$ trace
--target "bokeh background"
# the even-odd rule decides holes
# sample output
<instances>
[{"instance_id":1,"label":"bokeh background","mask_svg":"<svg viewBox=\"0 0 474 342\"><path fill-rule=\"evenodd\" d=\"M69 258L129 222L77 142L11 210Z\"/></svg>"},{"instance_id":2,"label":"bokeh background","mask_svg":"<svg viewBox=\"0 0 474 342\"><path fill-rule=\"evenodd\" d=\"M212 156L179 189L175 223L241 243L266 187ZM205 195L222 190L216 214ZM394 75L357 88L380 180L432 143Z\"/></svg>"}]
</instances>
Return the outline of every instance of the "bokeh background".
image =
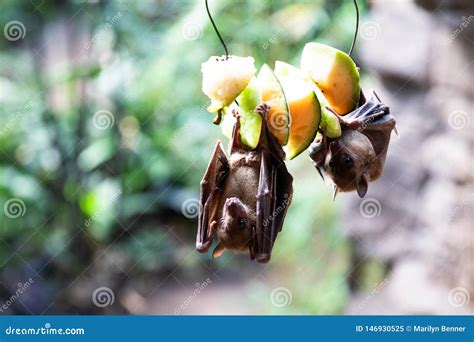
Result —
<instances>
[{"instance_id":1,"label":"bokeh background","mask_svg":"<svg viewBox=\"0 0 474 342\"><path fill-rule=\"evenodd\" d=\"M474 292L473 247L473 83L474 5L468 0L360 1L361 25L354 58L361 69L363 88L375 88L397 119L400 138L393 138L383 179L371 185L363 202L354 194L343 194L333 203L330 190L319 177L305 153L287 164L294 177L295 196L269 265L257 265L246 256L227 253L217 261L194 250L197 221L199 185L217 138L225 140L207 112L207 99L200 90L200 64L210 56L224 53L208 19L203 1L180 0L106 1L3 0L0 4L0 258L0 314L404 314L472 313L471 296ZM210 1L211 10L232 55L254 56L257 66L279 60L297 64L305 42L318 41L348 51L356 25L352 0L249 1Z\"/></svg>"}]
</instances>

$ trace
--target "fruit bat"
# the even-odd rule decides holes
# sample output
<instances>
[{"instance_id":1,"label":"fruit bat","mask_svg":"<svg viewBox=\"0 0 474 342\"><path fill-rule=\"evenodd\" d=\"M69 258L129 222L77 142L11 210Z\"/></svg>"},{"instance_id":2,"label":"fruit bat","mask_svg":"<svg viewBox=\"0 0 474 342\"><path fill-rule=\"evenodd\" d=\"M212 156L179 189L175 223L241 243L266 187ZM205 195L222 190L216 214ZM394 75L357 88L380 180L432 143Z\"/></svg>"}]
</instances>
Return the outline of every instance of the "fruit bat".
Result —
<instances>
[{"instance_id":1,"label":"fruit bat","mask_svg":"<svg viewBox=\"0 0 474 342\"><path fill-rule=\"evenodd\" d=\"M382 175L391 133L396 124L394 117L390 114L389 107L381 103L376 93L367 101L361 91L360 107L342 117L333 111L340 121L342 132L340 137L331 139L322 134L319 140L315 141L310 148L310 156L323 179L327 176L333 183L335 199L338 192L345 192L357 190L359 197L364 197L367 192L369 182L376 180Z\"/></svg>"},{"instance_id":2,"label":"fruit bat","mask_svg":"<svg viewBox=\"0 0 474 342\"><path fill-rule=\"evenodd\" d=\"M240 142L240 122L238 112L233 112L237 119L234 126L231 142L229 159L224 152L221 142L217 142L211 159L201 183L200 196L201 210L199 216L196 249L200 252L207 252L211 245L216 233L219 241L212 254L214 258L218 257L227 249L237 251L249 252L251 259L261 263L267 263L270 259L273 245L278 234L282 228L287 209L290 204L292 196L292 176L288 173L284 160L285 154L275 138L267 127L266 115L269 110L269 105L263 104L257 106L255 111L263 116L259 143L253 151Z\"/></svg>"}]
</instances>

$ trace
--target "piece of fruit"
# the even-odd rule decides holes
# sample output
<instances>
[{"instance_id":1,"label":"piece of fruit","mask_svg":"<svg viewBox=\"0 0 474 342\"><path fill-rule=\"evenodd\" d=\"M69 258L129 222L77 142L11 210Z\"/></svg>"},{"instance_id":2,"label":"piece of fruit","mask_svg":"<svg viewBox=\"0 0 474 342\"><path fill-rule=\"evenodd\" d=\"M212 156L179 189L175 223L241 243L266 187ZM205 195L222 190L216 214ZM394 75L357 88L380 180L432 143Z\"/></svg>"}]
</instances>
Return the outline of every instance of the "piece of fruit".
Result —
<instances>
[{"instance_id":1,"label":"piece of fruit","mask_svg":"<svg viewBox=\"0 0 474 342\"><path fill-rule=\"evenodd\" d=\"M289 130L290 120L289 109L285 95L281 84L279 80L271 69L267 64L264 64L260 70L257 77L258 84L261 94L262 101L270 106L269 112L267 115L267 122L269 129L277 139L281 145L285 145L288 143L289 135Z\"/></svg>"},{"instance_id":2,"label":"piece of fruit","mask_svg":"<svg viewBox=\"0 0 474 342\"><path fill-rule=\"evenodd\" d=\"M282 61L276 61L274 70L275 74L281 77L292 77L303 78L303 79L307 78L307 75L306 75L299 69L293 65L290 64Z\"/></svg>"},{"instance_id":3,"label":"piece of fruit","mask_svg":"<svg viewBox=\"0 0 474 342\"><path fill-rule=\"evenodd\" d=\"M313 42L305 45L301 59L301 70L311 78L321 90L332 108L341 115L347 114L357 107L360 96L360 84L359 73L355 64L350 56L343 52L330 46Z\"/></svg>"},{"instance_id":4,"label":"piece of fruit","mask_svg":"<svg viewBox=\"0 0 474 342\"><path fill-rule=\"evenodd\" d=\"M321 120L320 104L314 92L314 88L313 83L303 78L295 69L291 69L288 64L283 64L280 62L278 67L275 72L281 83L284 90L289 107L291 120L290 123L290 131L288 143L286 147L287 157L292 160L308 147L314 139Z\"/></svg>"},{"instance_id":5,"label":"piece of fruit","mask_svg":"<svg viewBox=\"0 0 474 342\"><path fill-rule=\"evenodd\" d=\"M216 112L231 104L241 92L245 89L249 82L256 73L256 69L254 63L254 58L250 57L241 57L235 56L223 57L212 56L206 62L202 64L201 69L203 75L202 90L211 100L211 104L207 110L211 112Z\"/></svg>"},{"instance_id":6,"label":"piece of fruit","mask_svg":"<svg viewBox=\"0 0 474 342\"><path fill-rule=\"evenodd\" d=\"M261 93L256 78L252 78L248 85L242 92L237 99L240 108L239 112L240 116L240 135L242 143L253 149L256 148L259 142L261 129L262 119L261 115L255 112L256 106L262 103Z\"/></svg>"},{"instance_id":7,"label":"piece of fruit","mask_svg":"<svg viewBox=\"0 0 474 342\"><path fill-rule=\"evenodd\" d=\"M316 85L314 90L317 96L321 106L321 117L320 128L325 132L327 137L332 138L336 138L340 137L342 133L340 124L338 119L335 114L326 108L329 104L327 100L321 91Z\"/></svg>"},{"instance_id":8,"label":"piece of fruit","mask_svg":"<svg viewBox=\"0 0 474 342\"><path fill-rule=\"evenodd\" d=\"M313 88L319 101L321 108L321 120L320 125L321 129L325 131L327 136L330 138L336 138L341 136L341 127L338 118L332 112L325 108L326 106L330 106L328 101L324 95L318 87L315 84ZM280 61L275 61L275 73L286 76L298 77L303 78L308 78L301 70L290 64Z\"/></svg>"}]
</instances>

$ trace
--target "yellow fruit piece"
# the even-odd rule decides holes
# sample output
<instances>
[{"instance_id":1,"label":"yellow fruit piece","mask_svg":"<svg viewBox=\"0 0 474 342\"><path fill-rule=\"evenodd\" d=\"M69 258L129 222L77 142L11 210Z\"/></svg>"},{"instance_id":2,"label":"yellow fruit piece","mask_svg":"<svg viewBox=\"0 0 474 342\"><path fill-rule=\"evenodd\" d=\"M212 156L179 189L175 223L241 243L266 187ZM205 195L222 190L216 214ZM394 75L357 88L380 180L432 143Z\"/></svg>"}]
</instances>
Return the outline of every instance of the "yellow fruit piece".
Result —
<instances>
[{"instance_id":1,"label":"yellow fruit piece","mask_svg":"<svg viewBox=\"0 0 474 342\"><path fill-rule=\"evenodd\" d=\"M281 76L277 73L284 90L289 107L291 120L290 123L290 130L288 142L286 148L287 156L290 160L296 157L308 147L314 139L321 119L320 104L313 90L313 85L308 81L300 77L292 76Z\"/></svg>"},{"instance_id":2,"label":"yellow fruit piece","mask_svg":"<svg viewBox=\"0 0 474 342\"><path fill-rule=\"evenodd\" d=\"M324 96L320 89L313 83L313 89L317 97L320 104L321 110L321 115L320 128L326 133L327 137L332 138L336 138L341 136L341 129L338 118L330 111L325 106L330 106L327 100ZM310 80L301 70L290 64L280 61L275 61L275 73L282 75L301 78Z\"/></svg>"},{"instance_id":3,"label":"yellow fruit piece","mask_svg":"<svg viewBox=\"0 0 474 342\"><path fill-rule=\"evenodd\" d=\"M289 109L285 95L280 81L268 65L264 64L261 69L257 77L261 94L262 102L264 102L270 106L270 110L267 116L267 123L270 130L281 145L286 145L289 138L289 130L290 120Z\"/></svg>"},{"instance_id":4,"label":"yellow fruit piece","mask_svg":"<svg viewBox=\"0 0 474 342\"><path fill-rule=\"evenodd\" d=\"M301 70L312 79L323 93L332 108L341 115L347 114L356 108L358 104L360 96L360 84L359 73L355 64L349 55L339 50L324 44L314 43L309 43L305 45L301 59Z\"/></svg>"}]
</instances>

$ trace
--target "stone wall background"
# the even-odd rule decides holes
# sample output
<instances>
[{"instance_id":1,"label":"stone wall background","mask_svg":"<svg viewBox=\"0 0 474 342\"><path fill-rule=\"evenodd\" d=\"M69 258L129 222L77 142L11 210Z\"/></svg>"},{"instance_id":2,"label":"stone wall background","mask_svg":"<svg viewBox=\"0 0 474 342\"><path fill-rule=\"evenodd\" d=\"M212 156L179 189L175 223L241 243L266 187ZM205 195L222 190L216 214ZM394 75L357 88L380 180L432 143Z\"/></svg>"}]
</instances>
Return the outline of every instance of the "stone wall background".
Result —
<instances>
[{"instance_id":1,"label":"stone wall background","mask_svg":"<svg viewBox=\"0 0 474 342\"><path fill-rule=\"evenodd\" d=\"M383 101L389 105L398 122L399 138L393 134L383 178L371 184L366 198L361 200L351 194L345 196L345 232L354 243L353 270L348 280L352 290L352 299L346 310L350 314L474 314L474 239L473 230L474 204L473 169L474 47L474 2L470 0L452 0L374 1L369 17L361 21L358 56L362 74L373 73L364 80L364 87L375 89ZM367 265L376 263L381 271L381 275L369 284L361 284Z\"/></svg>"}]
</instances>

